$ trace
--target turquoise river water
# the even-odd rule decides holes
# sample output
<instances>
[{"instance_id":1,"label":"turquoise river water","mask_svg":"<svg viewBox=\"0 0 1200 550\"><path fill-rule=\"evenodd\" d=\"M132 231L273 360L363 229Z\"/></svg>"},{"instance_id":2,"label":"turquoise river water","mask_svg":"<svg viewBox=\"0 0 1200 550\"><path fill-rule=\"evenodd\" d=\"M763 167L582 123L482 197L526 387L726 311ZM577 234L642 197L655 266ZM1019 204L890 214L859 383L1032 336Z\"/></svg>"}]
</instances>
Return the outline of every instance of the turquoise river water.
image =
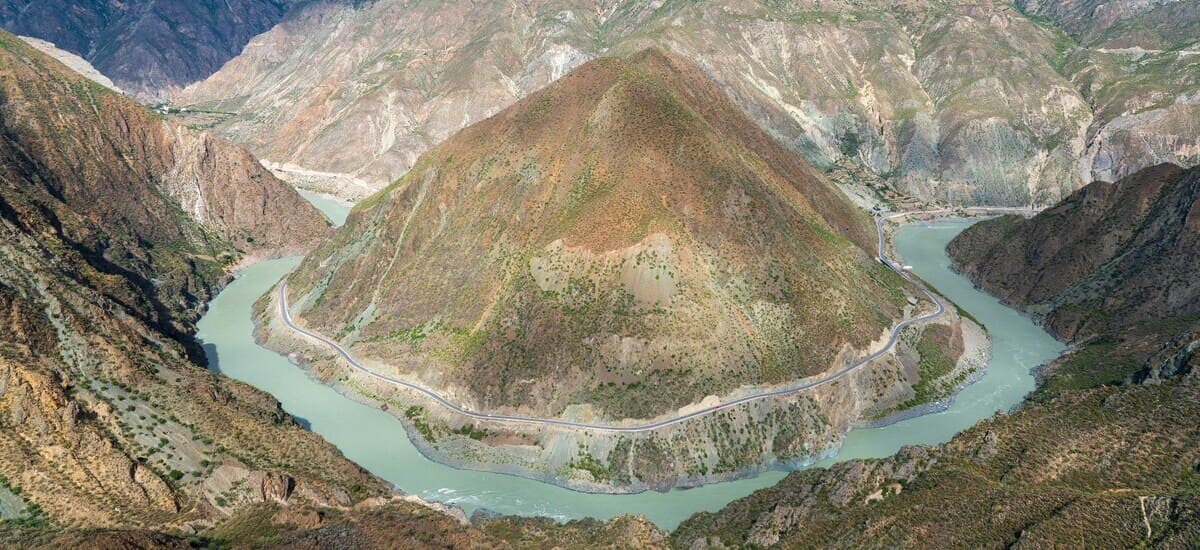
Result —
<instances>
[{"instance_id":1,"label":"turquoise river water","mask_svg":"<svg viewBox=\"0 0 1200 550\"><path fill-rule=\"evenodd\" d=\"M649 492L632 495L586 494L510 475L458 470L424 458L410 442L400 422L386 412L355 402L313 379L285 357L257 345L252 337L251 305L299 262L299 257L262 262L242 270L238 278L218 295L199 324L199 337L205 345L213 369L273 394L287 411L338 448L352 460L409 494L463 508L469 514L480 508L504 514L541 515L563 520L589 516L604 519L628 513L644 515L667 530L698 511L716 511L728 502L778 482L787 473L773 470L750 478L663 493ZM817 467L845 459L890 456L903 445L940 443L999 410L1011 408L1035 386L1031 369L1058 356L1064 347L1030 320L973 287L969 281L951 271L944 249L948 241L972 222L955 220L905 226L895 234L894 245L903 262L947 297L985 324L992 339L992 354L985 376L962 391L947 410L879 428L851 430L837 456L818 462ZM322 210L335 210L325 203Z\"/></svg>"}]
</instances>

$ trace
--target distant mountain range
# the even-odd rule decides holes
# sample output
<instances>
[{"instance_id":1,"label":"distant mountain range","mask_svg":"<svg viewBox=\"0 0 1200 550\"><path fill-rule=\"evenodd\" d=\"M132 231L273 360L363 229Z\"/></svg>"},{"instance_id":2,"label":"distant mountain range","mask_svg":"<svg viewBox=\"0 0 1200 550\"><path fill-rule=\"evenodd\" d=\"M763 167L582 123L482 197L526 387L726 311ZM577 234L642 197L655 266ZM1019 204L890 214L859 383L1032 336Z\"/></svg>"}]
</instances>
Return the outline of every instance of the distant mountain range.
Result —
<instances>
[{"instance_id":1,"label":"distant mountain range","mask_svg":"<svg viewBox=\"0 0 1200 550\"><path fill-rule=\"evenodd\" d=\"M765 130L823 170L843 168L916 197L967 204L1048 205L1091 180L1111 181L1164 161L1188 166L1200 162L1200 54L1200 8L1192 1L1094 0L1004 2L952 0L764 3L746 0L723 2L640 2L621 0L458 3L446 2L312 0L75 2L0 2L0 25L13 32L46 39L85 58L122 88L150 103L166 99L190 108L189 123L211 128L275 164L299 170L295 179L362 198L361 186L337 183L335 175L356 178L378 189L407 171L419 155L455 131L499 111L585 61L606 54L627 54L653 44L693 60ZM328 182L315 181L313 172L328 173Z\"/></svg>"},{"instance_id":2,"label":"distant mountain range","mask_svg":"<svg viewBox=\"0 0 1200 550\"><path fill-rule=\"evenodd\" d=\"M1080 15L1092 4L1025 2L1026 16L1007 2L942 0L850 2L555 2L473 4L382 0L357 7L321 2L297 10L281 24L251 41L245 51L213 76L174 96L176 103L212 113L196 120L272 161L355 176L380 187L406 172L423 152L461 128L487 117L587 60L604 54L627 54L652 44L696 62L756 123L821 169L851 167L914 196L968 204L1048 205L1095 178L1110 181L1161 161L1188 165L1200 162L1200 62L1194 32L1200 13L1195 2L1111 2L1103 4L1106 26Z\"/></svg>"},{"instance_id":3,"label":"distant mountain range","mask_svg":"<svg viewBox=\"0 0 1200 550\"><path fill-rule=\"evenodd\" d=\"M187 0L0 0L0 27L12 33L43 39L84 58L123 89L148 103L164 99L171 91L205 78L239 53L251 38L273 27L292 7L304 3L300 0Z\"/></svg>"}]
</instances>

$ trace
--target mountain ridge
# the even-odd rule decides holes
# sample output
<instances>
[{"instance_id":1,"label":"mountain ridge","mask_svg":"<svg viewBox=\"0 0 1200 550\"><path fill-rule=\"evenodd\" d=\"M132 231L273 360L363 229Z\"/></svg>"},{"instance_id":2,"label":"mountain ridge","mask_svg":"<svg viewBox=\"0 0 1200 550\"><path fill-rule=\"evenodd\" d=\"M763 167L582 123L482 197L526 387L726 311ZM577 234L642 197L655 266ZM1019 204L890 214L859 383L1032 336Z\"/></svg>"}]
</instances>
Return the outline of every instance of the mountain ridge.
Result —
<instances>
[{"instance_id":1,"label":"mountain ridge","mask_svg":"<svg viewBox=\"0 0 1200 550\"><path fill-rule=\"evenodd\" d=\"M386 0L355 8L322 3L296 12L282 24L255 38L245 52L212 77L177 94L172 101L193 108L187 119L245 145L270 161L347 174L381 187L412 167L417 156L457 130L491 115L585 61L604 55L627 55L651 45L663 48L698 63L733 101L770 134L822 170L850 170L858 184L899 191L926 201L1012 206L1047 205L1093 179L1113 180L1152 163L1200 163L1195 126L1198 58L1173 49L1150 53L1153 63L1099 44L1081 44L1038 15L1025 16L1006 2L917 2L681 3L611 2L593 6L551 1L534 2L506 12L500 2L468 10L456 5L417 4ZM1185 8L1170 24L1184 26L1200 15Z\"/></svg>"}]
</instances>

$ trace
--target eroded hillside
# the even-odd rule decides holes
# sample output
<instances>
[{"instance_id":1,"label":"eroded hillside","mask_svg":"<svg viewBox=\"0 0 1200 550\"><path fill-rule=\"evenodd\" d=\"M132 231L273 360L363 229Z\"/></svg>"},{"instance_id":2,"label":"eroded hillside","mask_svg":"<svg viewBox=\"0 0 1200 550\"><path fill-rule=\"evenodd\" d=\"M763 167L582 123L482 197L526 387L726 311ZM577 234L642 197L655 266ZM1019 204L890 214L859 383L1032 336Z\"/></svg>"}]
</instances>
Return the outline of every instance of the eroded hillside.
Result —
<instances>
[{"instance_id":1,"label":"eroded hillside","mask_svg":"<svg viewBox=\"0 0 1200 550\"><path fill-rule=\"evenodd\" d=\"M925 199L992 205L1050 205L1089 180L1114 179L1159 162L1198 163L1197 99L1195 27L1198 16L1193 2L1169 2L1145 13L1118 2L1104 8L1122 18L1105 33L1132 38L1104 41L1076 28L1069 17L1048 22L1030 2L1028 17L1007 3L927 0L916 2L633 2L629 1L555 2L415 3L387 0L356 6L327 2L304 8L258 38L217 74L174 97L178 104L191 106L193 123L208 126L273 162L351 176L378 188L409 170L420 154L459 129L490 116L589 59L606 54L628 54L653 44L696 62L740 108L769 133L821 169L864 168L860 176ZM363 186L293 171L304 184L361 196Z\"/></svg>"}]
</instances>

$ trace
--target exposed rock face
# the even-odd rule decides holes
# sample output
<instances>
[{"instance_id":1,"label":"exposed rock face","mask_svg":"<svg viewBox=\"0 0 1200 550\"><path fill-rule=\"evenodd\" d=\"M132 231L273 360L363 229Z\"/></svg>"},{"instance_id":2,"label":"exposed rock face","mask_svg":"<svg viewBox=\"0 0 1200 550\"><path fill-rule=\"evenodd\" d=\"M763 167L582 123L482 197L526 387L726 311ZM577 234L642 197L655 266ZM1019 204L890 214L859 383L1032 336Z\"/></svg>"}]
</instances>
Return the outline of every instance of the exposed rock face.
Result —
<instances>
[{"instance_id":1,"label":"exposed rock face","mask_svg":"<svg viewBox=\"0 0 1200 550\"><path fill-rule=\"evenodd\" d=\"M236 473L268 469L288 472L274 477L263 493L273 499L304 494L303 502L327 503L356 485L359 497L383 491L381 484L341 457L332 447L288 421L274 400L245 386L221 379L188 360L200 352L190 336L199 309L227 275L226 266L246 252L268 254L306 246L329 231L319 214L282 183L267 174L245 151L163 121L128 99L84 79L9 34L0 32L0 269L0 475L60 525L82 527L178 527L189 521L202 526L258 499Z\"/></svg>"},{"instance_id":2,"label":"exposed rock face","mask_svg":"<svg viewBox=\"0 0 1200 550\"><path fill-rule=\"evenodd\" d=\"M1075 39L1079 46L1065 56L1062 70L1076 85L1096 113L1087 133L1088 148L1081 162L1081 174L1088 180L1114 181L1148 167L1167 162L1185 166L1200 164L1200 41L1200 3L1172 0L1127 0L1108 2L1089 0L1070 0L1051 2L1029 0L1017 3L1028 12L1052 19Z\"/></svg>"},{"instance_id":3,"label":"exposed rock face","mask_svg":"<svg viewBox=\"0 0 1200 550\"><path fill-rule=\"evenodd\" d=\"M1083 44L1098 44L1110 47L1127 47L1138 46L1150 48L1181 40L1195 40L1194 30L1200 22L1197 18L1197 5L1187 0L1018 0L1014 3L1025 12L1050 19Z\"/></svg>"},{"instance_id":4,"label":"exposed rock face","mask_svg":"<svg viewBox=\"0 0 1200 550\"><path fill-rule=\"evenodd\" d=\"M280 503L286 502L291 495L295 487L296 482L293 478L286 474L280 473L263 473L260 490L262 501L272 501Z\"/></svg>"},{"instance_id":5,"label":"exposed rock face","mask_svg":"<svg viewBox=\"0 0 1200 550\"><path fill-rule=\"evenodd\" d=\"M1200 330L1200 262L1200 167L1185 170L1171 164L1145 169L1114 183L1096 182L1078 191L1058 205L1028 220L1007 217L978 223L951 242L949 251L957 266L981 286L1002 299L1043 318L1050 329L1064 339L1086 347L1077 354L1087 358L1089 346L1104 369L1092 374L1101 382L1118 382L1149 365L1157 366L1192 341Z\"/></svg>"},{"instance_id":6,"label":"exposed rock face","mask_svg":"<svg viewBox=\"0 0 1200 550\"><path fill-rule=\"evenodd\" d=\"M90 63L73 53L57 48L53 43L33 37L21 36L20 38L30 45L62 63L79 74L101 85L116 91L122 91L108 78L95 69Z\"/></svg>"},{"instance_id":7,"label":"exposed rock face","mask_svg":"<svg viewBox=\"0 0 1200 550\"><path fill-rule=\"evenodd\" d=\"M900 313L902 282L869 258L875 240L869 220L817 173L753 125L694 66L651 49L627 62L610 57L590 63L496 116L466 130L423 157L409 175L356 210L335 238L311 253L290 281L295 313L369 357L466 396L483 408L512 407L554 416L571 404L594 404L609 418L647 418L747 384L777 384L825 371L839 361L844 348L866 349Z\"/></svg>"},{"instance_id":8,"label":"exposed rock face","mask_svg":"<svg viewBox=\"0 0 1200 550\"><path fill-rule=\"evenodd\" d=\"M688 3L615 1L464 4L383 0L359 6L320 3L301 10L258 38L218 73L175 96L175 102L236 115L208 115L205 122L264 158L328 172L347 173L382 186L407 171L419 154L457 130L491 115L587 59L656 45L696 62L759 126L820 168L851 161L901 190L926 198L984 204L1051 204L1088 181L1117 177L1160 162L1200 163L1195 130L1198 56L1162 45L1150 63L1113 50L1110 42L1075 43L1057 29L1036 24L1005 2L914 1L765 3L746 0ZM1174 16L1154 23L1162 35L1194 42L1195 3L1176 2Z\"/></svg>"},{"instance_id":9,"label":"exposed rock face","mask_svg":"<svg viewBox=\"0 0 1200 550\"><path fill-rule=\"evenodd\" d=\"M272 27L296 2L292 0L242 0L235 2L216 0L133 0L2 0L0 4L0 26L11 32L47 40L84 58L124 89L145 100L159 99L174 90L210 75L238 53L250 38Z\"/></svg>"},{"instance_id":10,"label":"exposed rock face","mask_svg":"<svg viewBox=\"0 0 1200 550\"><path fill-rule=\"evenodd\" d=\"M456 131L485 118L560 77L595 54L589 33L596 21L591 2L550 1L522 2L490 2L480 5L456 2L417 2L387 0L354 7L337 2L317 2L256 39L225 69L179 95L175 103L201 103L216 110L254 113L241 120L230 120L219 129L223 135L235 137L263 158L330 172L351 173L380 187L407 171L419 155Z\"/></svg>"}]
</instances>

